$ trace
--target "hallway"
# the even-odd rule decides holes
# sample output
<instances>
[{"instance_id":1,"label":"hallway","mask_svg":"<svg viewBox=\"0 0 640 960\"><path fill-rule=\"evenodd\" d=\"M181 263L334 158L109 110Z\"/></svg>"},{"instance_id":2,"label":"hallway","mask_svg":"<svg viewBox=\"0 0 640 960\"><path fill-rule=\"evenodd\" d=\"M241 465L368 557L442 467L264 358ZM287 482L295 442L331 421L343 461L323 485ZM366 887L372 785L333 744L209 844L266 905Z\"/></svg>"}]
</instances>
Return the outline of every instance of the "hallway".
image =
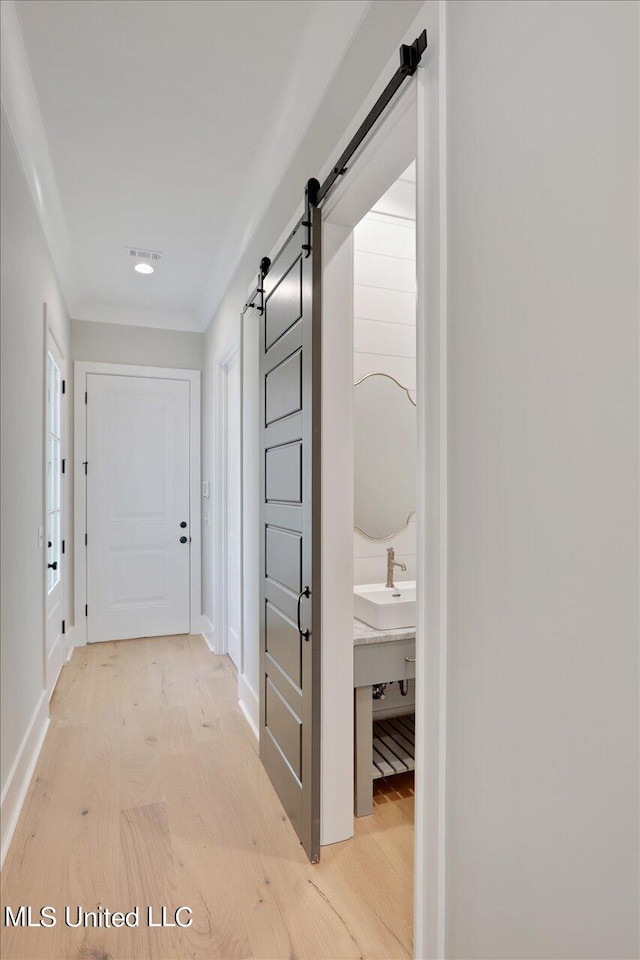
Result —
<instances>
[{"instance_id":1,"label":"hallway","mask_svg":"<svg viewBox=\"0 0 640 960\"><path fill-rule=\"evenodd\" d=\"M0 960L497 960L640 960L640 0L0 0Z\"/></svg>"},{"instance_id":2,"label":"hallway","mask_svg":"<svg viewBox=\"0 0 640 960\"><path fill-rule=\"evenodd\" d=\"M230 659L211 655L201 637L180 636L96 644L76 649L61 676L51 704L51 723L3 872L2 906L31 904L35 913L44 904L57 907L56 927L3 929L3 960L54 958L94 960L213 958L401 958L411 956L413 829L413 796L399 797L376 804L374 816L357 820L354 840L324 848L320 865L310 866L259 761L251 732L238 707L235 674ZM71 929L64 924L64 907L70 905L72 922L79 904L85 911L141 909L139 928ZM177 906L190 906L194 923L188 928L146 928L148 905L158 920L163 904L171 920Z\"/></svg>"}]
</instances>

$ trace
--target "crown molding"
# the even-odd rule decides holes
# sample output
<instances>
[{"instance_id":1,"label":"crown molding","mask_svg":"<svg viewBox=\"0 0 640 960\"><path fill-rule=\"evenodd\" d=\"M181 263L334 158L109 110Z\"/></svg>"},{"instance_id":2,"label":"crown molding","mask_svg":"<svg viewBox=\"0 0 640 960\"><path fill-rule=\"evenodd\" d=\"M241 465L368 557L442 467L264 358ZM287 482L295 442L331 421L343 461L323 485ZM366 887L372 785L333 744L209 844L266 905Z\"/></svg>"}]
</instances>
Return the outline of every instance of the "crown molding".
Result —
<instances>
[{"instance_id":1,"label":"crown molding","mask_svg":"<svg viewBox=\"0 0 640 960\"><path fill-rule=\"evenodd\" d=\"M0 7L0 72L2 108L40 221L67 306L71 308L78 298L78 278L74 267L71 246L46 136L14 0L2 0Z\"/></svg>"}]
</instances>

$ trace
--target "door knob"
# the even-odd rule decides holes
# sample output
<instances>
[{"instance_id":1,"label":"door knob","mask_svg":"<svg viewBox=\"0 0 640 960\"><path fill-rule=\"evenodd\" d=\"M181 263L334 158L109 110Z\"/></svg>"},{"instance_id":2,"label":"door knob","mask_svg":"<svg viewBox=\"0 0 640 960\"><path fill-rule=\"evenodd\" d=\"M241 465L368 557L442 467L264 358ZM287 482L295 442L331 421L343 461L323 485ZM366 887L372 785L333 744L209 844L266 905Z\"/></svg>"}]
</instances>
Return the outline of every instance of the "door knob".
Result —
<instances>
[{"instance_id":1,"label":"door knob","mask_svg":"<svg viewBox=\"0 0 640 960\"><path fill-rule=\"evenodd\" d=\"M57 570L58 563L56 562L58 561L53 561L55 562L49 563L47 565L49 569Z\"/></svg>"},{"instance_id":2,"label":"door knob","mask_svg":"<svg viewBox=\"0 0 640 960\"><path fill-rule=\"evenodd\" d=\"M182 521L181 523L180 521L180 527L184 529L185 528L187 527L187 523L186 521Z\"/></svg>"},{"instance_id":3,"label":"door knob","mask_svg":"<svg viewBox=\"0 0 640 960\"><path fill-rule=\"evenodd\" d=\"M181 536L179 539L180 543L184 544L187 543L187 539L189 539L185 536Z\"/></svg>"}]
</instances>

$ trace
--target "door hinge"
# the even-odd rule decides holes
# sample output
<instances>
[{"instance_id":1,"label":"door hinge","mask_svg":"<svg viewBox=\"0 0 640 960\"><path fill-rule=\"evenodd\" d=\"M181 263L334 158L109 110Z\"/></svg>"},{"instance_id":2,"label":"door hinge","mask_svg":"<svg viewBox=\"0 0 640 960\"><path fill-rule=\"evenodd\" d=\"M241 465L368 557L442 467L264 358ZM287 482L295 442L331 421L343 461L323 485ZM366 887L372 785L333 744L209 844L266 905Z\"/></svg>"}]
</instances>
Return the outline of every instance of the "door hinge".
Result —
<instances>
[{"instance_id":1,"label":"door hinge","mask_svg":"<svg viewBox=\"0 0 640 960\"><path fill-rule=\"evenodd\" d=\"M89 605L85 604L85 617L89 616L88 615L88 606Z\"/></svg>"},{"instance_id":2,"label":"door hinge","mask_svg":"<svg viewBox=\"0 0 640 960\"><path fill-rule=\"evenodd\" d=\"M61 391L63 395L64 394L66 393L66 382L63 378L62 383L62 387Z\"/></svg>"},{"instance_id":3,"label":"door hinge","mask_svg":"<svg viewBox=\"0 0 640 960\"><path fill-rule=\"evenodd\" d=\"M88 536L86 532L84 538L85 546L87 546L88 542Z\"/></svg>"},{"instance_id":4,"label":"door hinge","mask_svg":"<svg viewBox=\"0 0 640 960\"><path fill-rule=\"evenodd\" d=\"M84 468L85 476L87 475L87 471L88 461L84 461L83 464Z\"/></svg>"},{"instance_id":5,"label":"door hinge","mask_svg":"<svg viewBox=\"0 0 640 960\"><path fill-rule=\"evenodd\" d=\"M62 620L62 634L65 634L66 630L65 624L65 620Z\"/></svg>"},{"instance_id":6,"label":"door hinge","mask_svg":"<svg viewBox=\"0 0 640 960\"><path fill-rule=\"evenodd\" d=\"M61 470L62 474L65 474L66 470L66 458L61 459Z\"/></svg>"},{"instance_id":7,"label":"door hinge","mask_svg":"<svg viewBox=\"0 0 640 960\"><path fill-rule=\"evenodd\" d=\"M85 404L89 403L88 402L88 393L89 392L85 391Z\"/></svg>"},{"instance_id":8,"label":"door hinge","mask_svg":"<svg viewBox=\"0 0 640 960\"><path fill-rule=\"evenodd\" d=\"M61 550L62 554L65 554L65 541L63 538L61 545Z\"/></svg>"}]
</instances>

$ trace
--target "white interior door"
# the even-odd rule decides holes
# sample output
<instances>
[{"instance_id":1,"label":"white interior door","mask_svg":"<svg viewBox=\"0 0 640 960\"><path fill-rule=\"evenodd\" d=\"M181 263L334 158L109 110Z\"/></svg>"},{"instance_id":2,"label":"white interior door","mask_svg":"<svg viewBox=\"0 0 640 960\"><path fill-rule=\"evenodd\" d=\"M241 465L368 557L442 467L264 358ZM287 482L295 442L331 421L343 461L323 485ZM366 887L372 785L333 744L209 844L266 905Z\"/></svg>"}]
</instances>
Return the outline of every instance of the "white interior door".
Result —
<instances>
[{"instance_id":1,"label":"white interior door","mask_svg":"<svg viewBox=\"0 0 640 960\"><path fill-rule=\"evenodd\" d=\"M237 352L227 366L227 402L226 406L227 462L226 488L227 492L227 541L226 546L227 560L227 653L240 671L241 645L241 508L240 419L240 375L239 356Z\"/></svg>"},{"instance_id":2,"label":"white interior door","mask_svg":"<svg viewBox=\"0 0 640 960\"><path fill-rule=\"evenodd\" d=\"M186 633L190 631L190 607L189 418L190 386L188 381L129 376L88 374L87 381L87 636L89 642Z\"/></svg>"},{"instance_id":3,"label":"white interior door","mask_svg":"<svg viewBox=\"0 0 640 960\"><path fill-rule=\"evenodd\" d=\"M50 698L66 654L63 635L65 615L64 521L64 433L63 398L64 361L51 335L47 333L46 376L46 484L46 523L45 527L46 547L46 661L47 687Z\"/></svg>"}]
</instances>

